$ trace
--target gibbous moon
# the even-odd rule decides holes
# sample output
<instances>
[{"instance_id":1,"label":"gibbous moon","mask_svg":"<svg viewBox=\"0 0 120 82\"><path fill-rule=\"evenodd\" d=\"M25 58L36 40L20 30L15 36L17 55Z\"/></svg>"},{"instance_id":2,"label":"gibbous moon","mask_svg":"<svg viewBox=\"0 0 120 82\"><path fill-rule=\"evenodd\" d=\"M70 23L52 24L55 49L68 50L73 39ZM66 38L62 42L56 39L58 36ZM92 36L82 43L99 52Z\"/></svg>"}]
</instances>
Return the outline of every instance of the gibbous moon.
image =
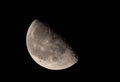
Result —
<instances>
[{"instance_id":1,"label":"gibbous moon","mask_svg":"<svg viewBox=\"0 0 120 82\"><path fill-rule=\"evenodd\" d=\"M48 26L47 26L38 20L34 20L30 26L27 32L26 39L26 43L28 51L30 54L30 55L35 62L41 66L48 69L53 70L60 70L68 68L75 64L78 60L78 59L77 55L73 52L72 48L61 38L61 36L56 33Z\"/></svg>"}]
</instances>

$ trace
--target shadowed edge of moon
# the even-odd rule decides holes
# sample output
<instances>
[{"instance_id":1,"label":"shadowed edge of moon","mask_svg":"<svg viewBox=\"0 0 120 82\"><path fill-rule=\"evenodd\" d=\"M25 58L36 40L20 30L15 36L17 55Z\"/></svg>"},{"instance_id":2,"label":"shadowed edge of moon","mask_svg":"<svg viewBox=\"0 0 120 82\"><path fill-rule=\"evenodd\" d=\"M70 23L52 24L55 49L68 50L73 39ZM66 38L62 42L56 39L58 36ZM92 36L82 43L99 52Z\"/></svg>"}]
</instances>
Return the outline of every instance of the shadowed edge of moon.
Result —
<instances>
[{"instance_id":1,"label":"shadowed edge of moon","mask_svg":"<svg viewBox=\"0 0 120 82\"><path fill-rule=\"evenodd\" d=\"M30 35L33 37L34 37L34 33L37 27L34 26L36 25L40 25L40 24L44 25L38 20L34 20L28 29L26 37L26 42L28 51L30 54L30 55L36 63L45 68L53 70L60 70L68 68L75 64L78 60L78 58L77 58L73 55L77 55L73 53L74 54L72 54L68 52L65 54L69 54L70 57L66 58L68 57L66 57L62 59L61 58L61 62L68 61L69 58L69 62L66 64L62 63L62 65L59 64L61 63L56 62L58 63L54 62L50 61L52 62L49 61L45 61L41 59L34 55L33 54L30 49L29 46L28 41L29 43L28 37L29 39Z\"/></svg>"}]
</instances>

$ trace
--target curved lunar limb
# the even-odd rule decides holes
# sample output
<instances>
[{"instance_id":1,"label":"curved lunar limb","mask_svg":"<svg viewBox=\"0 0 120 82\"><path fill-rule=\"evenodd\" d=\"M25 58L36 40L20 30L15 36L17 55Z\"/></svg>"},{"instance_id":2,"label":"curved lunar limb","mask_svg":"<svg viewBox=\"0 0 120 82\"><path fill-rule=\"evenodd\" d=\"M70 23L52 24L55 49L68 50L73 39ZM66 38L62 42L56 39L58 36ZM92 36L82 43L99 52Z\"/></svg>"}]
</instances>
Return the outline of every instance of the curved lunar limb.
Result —
<instances>
[{"instance_id":1,"label":"curved lunar limb","mask_svg":"<svg viewBox=\"0 0 120 82\"><path fill-rule=\"evenodd\" d=\"M30 26L27 32L26 38L26 42L28 51L35 62L41 66L48 69L55 70L60 70L65 69L72 66L73 65L78 61L78 57L76 55L73 51L68 44L65 43L59 35L52 31L49 27L37 20L34 20Z\"/></svg>"}]
</instances>

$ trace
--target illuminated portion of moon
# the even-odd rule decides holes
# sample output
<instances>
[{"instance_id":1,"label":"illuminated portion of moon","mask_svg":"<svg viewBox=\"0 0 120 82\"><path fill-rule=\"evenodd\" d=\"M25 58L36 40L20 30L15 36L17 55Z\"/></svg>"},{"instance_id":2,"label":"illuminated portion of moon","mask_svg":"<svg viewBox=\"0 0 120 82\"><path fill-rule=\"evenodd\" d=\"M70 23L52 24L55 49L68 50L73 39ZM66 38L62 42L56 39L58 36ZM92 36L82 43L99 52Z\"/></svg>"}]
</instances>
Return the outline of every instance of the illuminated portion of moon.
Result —
<instances>
[{"instance_id":1,"label":"illuminated portion of moon","mask_svg":"<svg viewBox=\"0 0 120 82\"><path fill-rule=\"evenodd\" d=\"M61 36L57 34L50 29L51 28L42 23L38 20L34 20L30 26L27 33L26 38L26 42L28 51L30 54L30 55L36 63L45 68L53 70L60 70L65 69L72 66L73 65L78 61L78 57L77 56L73 51L71 47L63 41L64 40L60 37Z\"/></svg>"}]
</instances>

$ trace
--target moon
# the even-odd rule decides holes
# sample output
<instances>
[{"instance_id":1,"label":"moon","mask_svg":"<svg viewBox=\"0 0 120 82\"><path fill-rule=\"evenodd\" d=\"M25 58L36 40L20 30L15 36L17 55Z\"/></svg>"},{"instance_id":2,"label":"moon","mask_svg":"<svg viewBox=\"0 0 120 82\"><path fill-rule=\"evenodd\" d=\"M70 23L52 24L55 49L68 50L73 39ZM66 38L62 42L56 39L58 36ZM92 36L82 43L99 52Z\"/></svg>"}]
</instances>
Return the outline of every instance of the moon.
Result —
<instances>
[{"instance_id":1,"label":"moon","mask_svg":"<svg viewBox=\"0 0 120 82\"><path fill-rule=\"evenodd\" d=\"M28 29L26 36L26 43L28 51L33 60L38 64L43 67L47 69L54 70L60 70L68 68L72 66L76 63L77 63L78 59L78 56L74 53L72 49L61 37L61 36L56 33L48 26L36 19L31 23L31 24Z\"/></svg>"}]
</instances>

